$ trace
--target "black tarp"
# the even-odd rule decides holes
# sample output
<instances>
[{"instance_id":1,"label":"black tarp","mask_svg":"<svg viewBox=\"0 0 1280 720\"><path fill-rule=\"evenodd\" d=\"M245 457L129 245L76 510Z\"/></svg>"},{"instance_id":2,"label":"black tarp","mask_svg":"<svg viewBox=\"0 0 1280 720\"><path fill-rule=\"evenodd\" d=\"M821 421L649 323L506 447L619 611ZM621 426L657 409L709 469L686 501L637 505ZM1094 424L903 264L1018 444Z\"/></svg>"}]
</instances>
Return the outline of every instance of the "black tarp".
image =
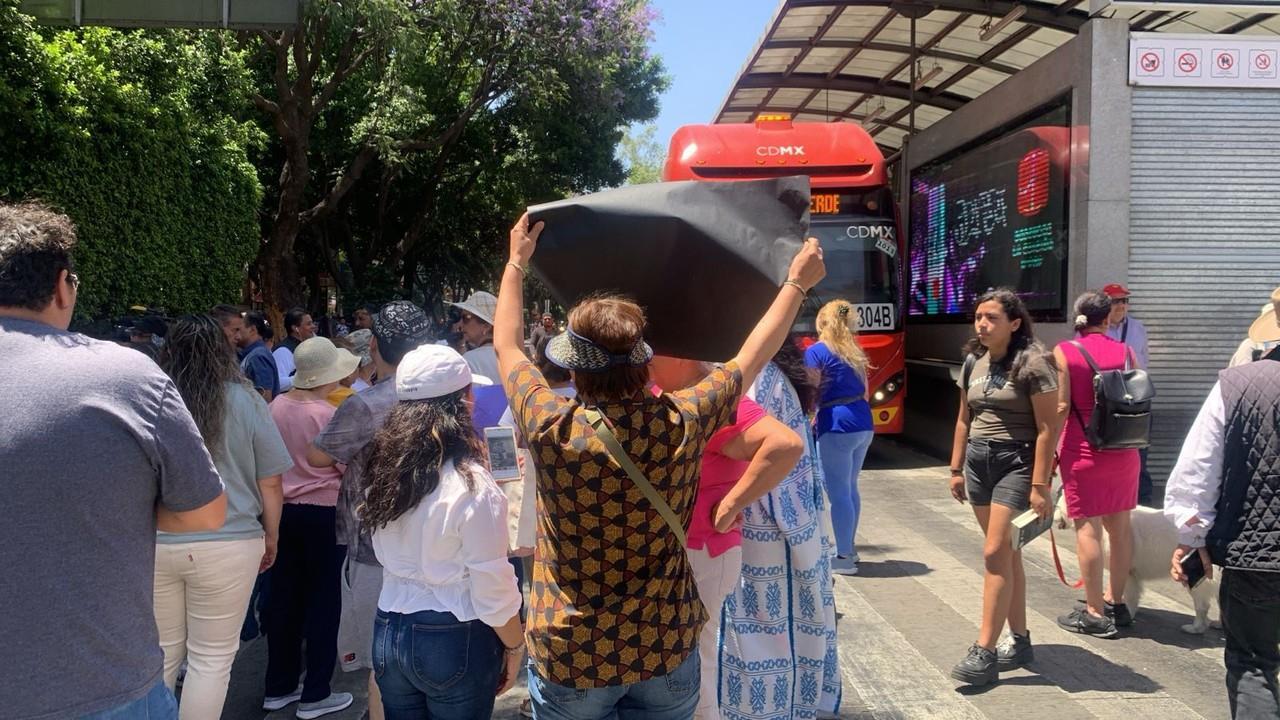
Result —
<instances>
[{"instance_id":1,"label":"black tarp","mask_svg":"<svg viewBox=\"0 0 1280 720\"><path fill-rule=\"evenodd\" d=\"M530 207L530 222L546 221L531 267L561 305L571 307L579 300L594 293L615 292L628 296L645 308L649 324L646 337L658 354L712 361L730 360L775 297L808 231L810 194L808 177L798 176L755 181L658 183L632 186Z\"/></svg>"}]
</instances>

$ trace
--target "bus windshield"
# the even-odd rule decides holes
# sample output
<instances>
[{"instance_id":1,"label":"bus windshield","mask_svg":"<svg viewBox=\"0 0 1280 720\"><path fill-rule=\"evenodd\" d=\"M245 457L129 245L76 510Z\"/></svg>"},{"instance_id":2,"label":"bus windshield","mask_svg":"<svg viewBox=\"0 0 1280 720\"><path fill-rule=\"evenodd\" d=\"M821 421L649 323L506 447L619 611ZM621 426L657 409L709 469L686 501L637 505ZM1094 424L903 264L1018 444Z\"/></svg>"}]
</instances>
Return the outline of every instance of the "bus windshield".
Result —
<instances>
[{"instance_id":1,"label":"bus windshield","mask_svg":"<svg viewBox=\"0 0 1280 720\"><path fill-rule=\"evenodd\" d=\"M814 219L810 228L810 235L819 239L823 249L827 275L810 293L797 318L795 330L806 333L816 333L816 315L822 305L839 298L854 303L859 331L898 331L899 265L898 244L894 222L889 218L847 217Z\"/></svg>"}]
</instances>

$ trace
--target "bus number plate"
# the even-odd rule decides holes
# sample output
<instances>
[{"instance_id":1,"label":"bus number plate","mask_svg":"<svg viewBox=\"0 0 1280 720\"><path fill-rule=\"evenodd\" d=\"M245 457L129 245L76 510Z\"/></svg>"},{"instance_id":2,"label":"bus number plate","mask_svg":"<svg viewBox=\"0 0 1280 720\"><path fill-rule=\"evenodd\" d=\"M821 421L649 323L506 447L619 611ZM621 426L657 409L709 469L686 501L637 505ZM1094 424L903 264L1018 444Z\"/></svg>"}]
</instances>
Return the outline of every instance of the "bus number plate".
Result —
<instances>
[{"instance_id":1,"label":"bus number plate","mask_svg":"<svg viewBox=\"0 0 1280 720\"><path fill-rule=\"evenodd\" d=\"M894 305L887 304L858 304L854 305L857 315L857 330L864 331L894 330L895 318Z\"/></svg>"}]
</instances>

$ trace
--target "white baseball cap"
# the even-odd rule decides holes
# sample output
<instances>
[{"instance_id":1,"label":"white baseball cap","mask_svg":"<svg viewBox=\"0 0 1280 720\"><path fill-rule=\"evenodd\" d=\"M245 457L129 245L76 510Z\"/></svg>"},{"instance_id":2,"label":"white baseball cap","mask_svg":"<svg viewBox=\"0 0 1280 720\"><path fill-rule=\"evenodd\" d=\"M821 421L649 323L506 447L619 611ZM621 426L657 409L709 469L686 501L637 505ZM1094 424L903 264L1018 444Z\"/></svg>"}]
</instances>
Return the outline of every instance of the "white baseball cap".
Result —
<instances>
[{"instance_id":1,"label":"white baseball cap","mask_svg":"<svg viewBox=\"0 0 1280 720\"><path fill-rule=\"evenodd\" d=\"M403 357L396 371L396 393L398 400L418 400L442 397L459 391L471 385L493 385L492 381L486 377L473 374L470 367L461 355L446 345L424 344L409 352Z\"/></svg>"}]
</instances>

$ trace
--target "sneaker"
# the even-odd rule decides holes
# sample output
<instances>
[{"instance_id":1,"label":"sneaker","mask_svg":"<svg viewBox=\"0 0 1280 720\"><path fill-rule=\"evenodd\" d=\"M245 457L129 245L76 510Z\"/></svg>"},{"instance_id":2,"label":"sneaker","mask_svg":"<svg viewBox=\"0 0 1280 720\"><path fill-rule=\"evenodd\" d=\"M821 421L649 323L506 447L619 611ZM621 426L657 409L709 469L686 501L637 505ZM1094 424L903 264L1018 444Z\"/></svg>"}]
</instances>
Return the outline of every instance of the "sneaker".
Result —
<instances>
[{"instance_id":1,"label":"sneaker","mask_svg":"<svg viewBox=\"0 0 1280 720\"><path fill-rule=\"evenodd\" d=\"M998 680L997 654L975 643L971 646L965 659L955 666L951 672L951 677L969 685L986 685Z\"/></svg>"},{"instance_id":2,"label":"sneaker","mask_svg":"<svg viewBox=\"0 0 1280 720\"><path fill-rule=\"evenodd\" d=\"M832 561L831 564L833 574L849 576L856 576L859 571L857 562L850 558L844 557L838 557Z\"/></svg>"},{"instance_id":3,"label":"sneaker","mask_svg":"<svg viewBox=\"0 0 1280 720\"><path fill-rule=\"evenodd\" d=\"M332 693L329 697L315 702L305 703L300 704L295 716L300 720L309 720L340 711L349 707L353 702L353 696L349 693Z\"/></svg>"},{"instance_id":4,"label":"sneaker","mask_svg":"<svg viewBox=\"0 0 1280 720\"><path fill-rule=\"evenodd\" d=\"M1134 621L1133 617L1125 603L1114 604L1104 601L1104 614L1108 617L1112 619L1117 627L1127 627L1132 625ZM1083 610L1086 606L1086 601L1081 600L1077 602L1076 608Z\"/></svg>"},{"instance_id":5,"label":"sneaker","mask_svg":"<svg viewBox=\"0 0 1280 720\"><path fill-rule=\"evenodd\" d=\"M268 697L264 698L263 707L264 711L274 711L282 709L292 703L300 701L303 689L301 682L293 693L283 696Z\"/></svg>"},{"instance_id":6,"label":"sneaker","mask_svg":"<svg viewBox=\"0 0 1280 720\"><path fill-rule=\"evenodd\" d=\"M1107 616L1100 617L1094 616L1082 608L1075 608L1070 614L1058 617L1058 624L1071 631L1103 638L1110 638L1117 635L1118 631L1114 620Z\"/></svg>"},{"instance_id":7,"label":"sneaker","mask_svg":"<svg viewBox=\"0 0 1280 720\"><path fill-rule=\"evenodd\" d=\"M1026 666L1034 660L1034 652L1028 631L1025 635L1019 635L1012 633L998 645L996 650L997 658L997 666L1000 671L1012 670Z\"/></svg>"}]
</instances>

